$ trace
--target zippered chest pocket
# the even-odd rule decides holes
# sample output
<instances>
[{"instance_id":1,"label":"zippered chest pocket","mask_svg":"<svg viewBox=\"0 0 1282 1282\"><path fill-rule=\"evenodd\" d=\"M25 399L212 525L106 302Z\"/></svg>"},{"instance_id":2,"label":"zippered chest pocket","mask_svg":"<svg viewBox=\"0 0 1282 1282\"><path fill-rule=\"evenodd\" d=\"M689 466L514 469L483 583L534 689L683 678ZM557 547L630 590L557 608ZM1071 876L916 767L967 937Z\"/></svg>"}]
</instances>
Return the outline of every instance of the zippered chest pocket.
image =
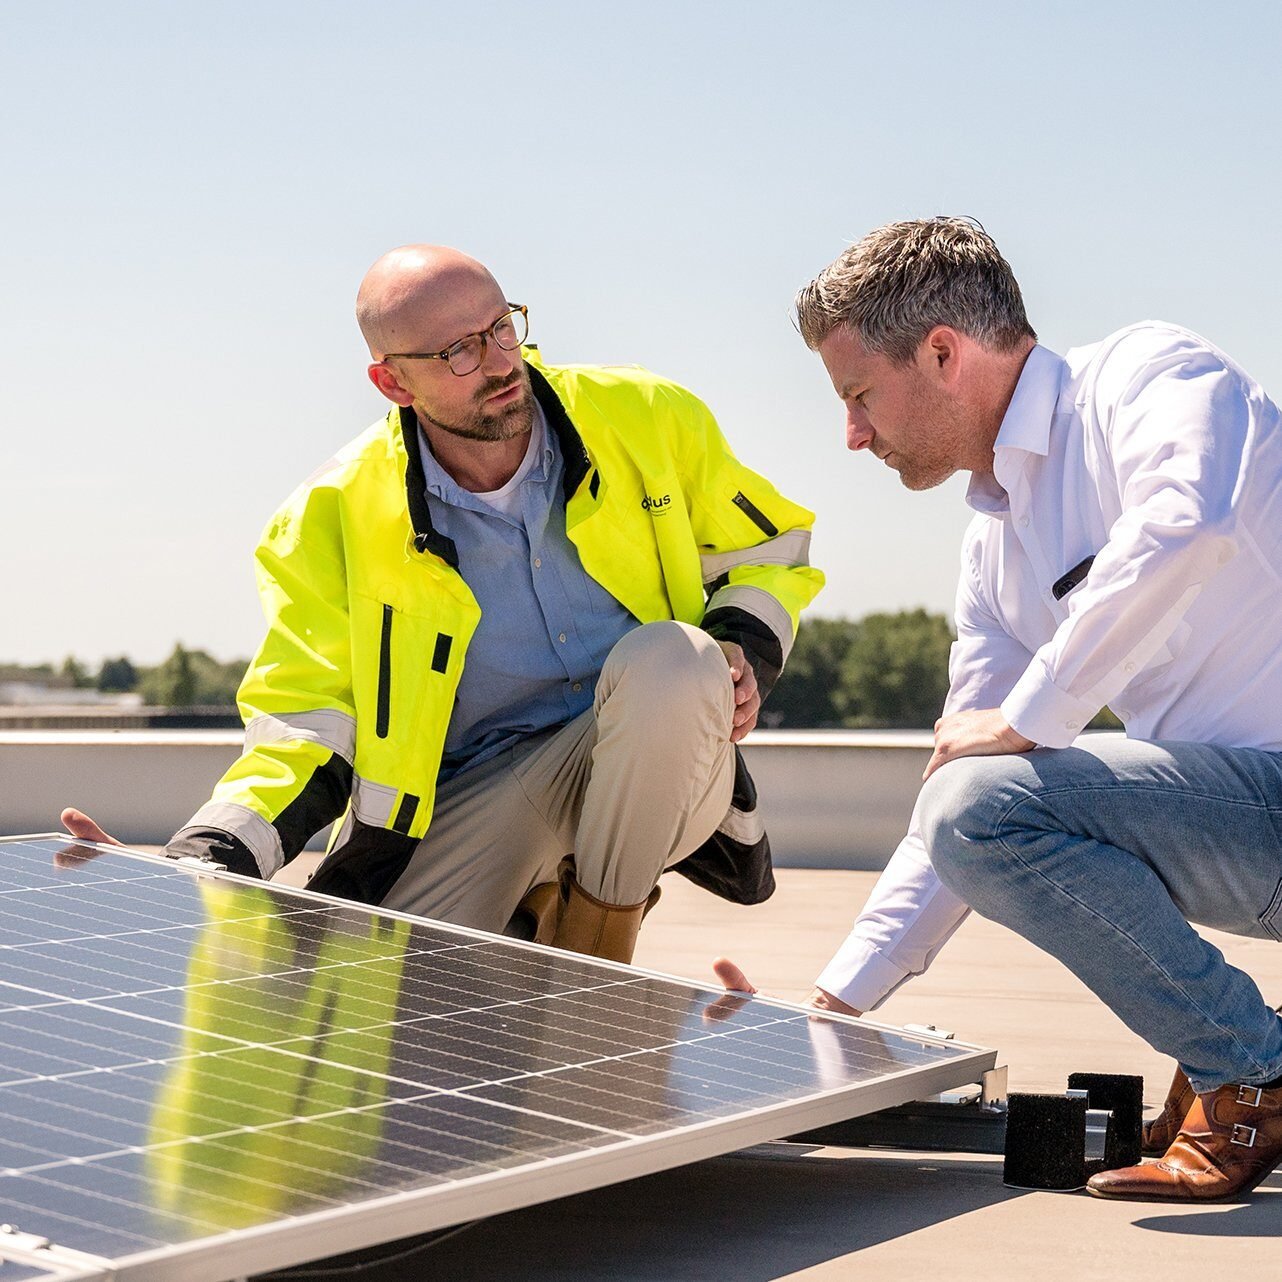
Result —
<instances>
[{"instance_id":1,"label":"zippered chest pocket","mask_svg":"<svg viewBox=\"0 0 1282 1282\"><path fill-rule=\"evenodd\" d=\"M376 736L385 739L388 735L390 720L393 628L395 613L389 603L382 605L379 648L376 714Z\"/></svg>"},{"instance_id":2,"label":"zippered chest pocket","mask_svg":"<svg viewBox=\"0 0 1282 1282\"><path fill-rule=\"evenodd\" d=\"M385 601L357 599L357 617L353 621L353 684L359 719L371 717L376 740L401 737L415 727L422 713L431 711L423 705L441 702L448 708L457 681L459 648L453 633L441 630L434 621L406 612ZM434 682L440 684L437 701L430 697Z\"/></svg>"}]
</instances>

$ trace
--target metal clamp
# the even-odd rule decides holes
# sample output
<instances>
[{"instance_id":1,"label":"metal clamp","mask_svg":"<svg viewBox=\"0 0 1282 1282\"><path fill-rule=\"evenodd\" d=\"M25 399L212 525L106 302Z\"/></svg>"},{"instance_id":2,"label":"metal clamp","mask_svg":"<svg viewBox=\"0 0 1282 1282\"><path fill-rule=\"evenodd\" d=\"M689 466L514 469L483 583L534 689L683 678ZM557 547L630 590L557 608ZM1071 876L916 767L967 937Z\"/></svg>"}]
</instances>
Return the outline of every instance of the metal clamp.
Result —
<instances>
[{"instance_id":1,"label":"metal clamp","mask_svg":"<svg viewBox=\"0 0 1282 1282\"><path fill-rule=\"evenodd\" d=\"M943 1040L955 1040L955 1032L941 1029L932 1024L919 1024L912 1023L903 1025L903 1031L924 1035Z\"/></svg>"},{"instance_id":2,"label":"metal clamp","mask_svg":"<svg viewBox=\"0 0 1282 1282\"><path fill-rule=\"evenodd\" d=\"M0 1244L4 1245L6 1249L28 1251L44 1250L50 1247L50 1240L46 1237L22 1232L17 1226L8 1223L0 1224Z\"/></svg>"},{"instance_id":3,"label":"metal clamp","mask_svg":"<svg viewBox=\"0 0 1282 1282\"><path fill-rule=\"evenodd\" d=\"M175 857L169 857L172 862L207 872L227 871L227 865L205 856L183 855Z\"/></svg>"},{"instance_id":4,"label":"metal clamp","mask_svg":"<svg viewBox=\"0 0 1282 1282\"><path fill-rule=\"evenodd\" d=\"M59 1276L84 1276L88 1270L96 1276L103 1275L110 1262L100 1257L60 1246L43 1236L24 1232L13 1224L3 1223L0 1227L0 1264L7 1260L54 1271Z\"/></svg>"},{"instance_id":5,"label":"metal clamp","mask_svg":"<svg viewBox=\"0 0 1282 1282\"><path fill-rule=\"evenodd\" d=\"M1008 1100L1008 1065L1000 1065L984 1073L981 1078L981 1090L980 1105L986 1109L1004 1111Z\"/></svg>"}]
</instances>

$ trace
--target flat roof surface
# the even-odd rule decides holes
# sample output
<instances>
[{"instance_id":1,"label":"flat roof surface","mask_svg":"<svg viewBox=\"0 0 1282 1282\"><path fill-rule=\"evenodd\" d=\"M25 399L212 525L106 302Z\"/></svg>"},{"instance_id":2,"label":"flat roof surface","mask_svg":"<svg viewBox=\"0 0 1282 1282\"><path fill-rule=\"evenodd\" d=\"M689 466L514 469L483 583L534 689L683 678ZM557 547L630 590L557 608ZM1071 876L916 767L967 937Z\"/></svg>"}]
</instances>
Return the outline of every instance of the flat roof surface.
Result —
<instances>
[{"instance_id":1,"label":"flat roof surface","mask_svg":"<svg viewBox=\"0 0 1282 1282\"><path fill-rule=\"evenodd\" d=\"M777 1279L946 1278L951 1282L1036 1278L1039 1282L1183 1275L1272 1277L1282 1228L1282 1175L1270 1176L1247 1203L1189 1207L1102 1201L1081 1193L1021 1192L1001 1185L999 1157L769 1145L482 1221L402 1262L365 1273L367 1281L425 1276L495 1279L772 1281ZM1068 1072L1092 1070L1144 1074L1146 1102L1155 1106L1165 1095L1172 1066L1135 1037L1058 963L1000 927L972 916L927 975L907 984L878 1014L894 1023L933 1023L968 1041L998 1048L1014 1090L1063 1090ZM703 979L715 954L731 955L764 992L798 1000L841 939L876 878L874 873L782 870L775 898L757 909L728 906L673 875L664 879L664 897L642 931L637 964ZM1232 961L1251 972L1269 999L1282 1002L1282 946L1207 932Z\"/></svg>"}]
</instances>

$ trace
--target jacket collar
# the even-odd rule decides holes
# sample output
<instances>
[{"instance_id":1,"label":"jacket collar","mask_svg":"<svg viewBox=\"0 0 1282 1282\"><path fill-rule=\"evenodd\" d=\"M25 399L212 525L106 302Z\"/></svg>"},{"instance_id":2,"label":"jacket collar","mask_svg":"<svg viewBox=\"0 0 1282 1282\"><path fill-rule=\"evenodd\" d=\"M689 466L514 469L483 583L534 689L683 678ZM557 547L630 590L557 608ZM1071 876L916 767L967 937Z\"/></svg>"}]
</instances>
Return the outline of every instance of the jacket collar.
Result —
<instances>
[{"instance_id":1,"label":"jacket collar","mask_svg":"<svg viewBox=\"0 0 1282 1282\"><path fill-rule=\"evenodd\" d=\"M418 552L435 554L457 571L460 566L455 542L434 529L427 499L425 475L418 443L419 427L413 407L401 407L399 411L400 426L406 457L405 481L408 512L413 532L413 543ZM534 395L558 441L563 461L563 488L567 500L576 492L591 467L590 457L562 402L548 380L538 368L527 360L526 366Z\"/></svg>"},{"instance_id":2,"label":"jacket collar","mask_svg":"<svg viewBox=\"0 0 1282 1282\"><path fill-rule=\"evenodd\" d=\"M567 501L576 492L590 468L591 460L580 436L552 385L537 367L527 361L527 368L535 398L543 410L549 425L557 438L564 464L563 487Z\"/></svg>"},{"instance_id":3,"label":"jacket collar","mask_svg":"<svg viewBox=\"0 0 1282 1282\"><path fill-rule=\"evenodd\" d=\"M456 570L460 567L455 542L434 529L427 499L426 480L418 443L419 427L413 406L399 408L399 418L406 459L405 483L408 511L413 532L413 545L418 552L435 554Z\"/></svg>"}]
</instances>

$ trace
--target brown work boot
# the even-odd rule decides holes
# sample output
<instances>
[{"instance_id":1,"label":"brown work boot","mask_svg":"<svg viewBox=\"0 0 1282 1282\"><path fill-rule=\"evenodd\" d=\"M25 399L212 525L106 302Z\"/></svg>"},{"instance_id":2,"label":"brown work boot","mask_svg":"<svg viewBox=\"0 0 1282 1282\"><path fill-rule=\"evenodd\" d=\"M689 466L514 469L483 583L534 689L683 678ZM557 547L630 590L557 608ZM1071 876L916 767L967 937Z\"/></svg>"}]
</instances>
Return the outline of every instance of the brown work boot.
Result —
<instances>
[{"instance_id":1,"label":"brown work boot","mask_svg":"<svg viewBox=\"0 0 1282 1282\"><path fill-rule=\"evenodd\" d=\"M560 885L556 880L536 885L527 892L518 905L504 933L512 937L549 946L555 934L560 906Z\"/></svg>"},{"instance_id":2,"label":"brown work boot","mask_svg":"<svg viewBox=\"0 0 1282 1282\"><path fill-rule=\"evenodd\" d=\"M1163 1155L1174 1141L1196 1097L1195 1093L1185 1073L1177 1066L1170 1088L1160 1113L1154 1120L1144 1122L1142 1126L1141 1151L1146 1155Z\"/></svg>"},{"instance_id":3,"label":"brown work boot","mask_svg":"<svg viewBox=\"0 0 1282 1282\"><path fill-rule=\"evenodd\" d=\"M561 884L561 909L552 946L626 964L631 961L642 919L658 900L661 892L657 884L644 901L630 905L612 905L597 899L584 890L570 870L563 866Z\"/></svg>"},{"instance_id":4,"label":"brown work boot","mask_svg":"<svg viewBox=\"0 0 1282 1282\"><path fill-rule=\"evenodd\" d=\"M1177 1137L1159 1161L1097 1174L1086 1185L1092 1195L1122 1199L1197 1201L1228 1198L1249 1192L1282 1162L1282 1087L1267 1088L1230 1084L1208 1093L1196 1095Z\"/></svg>"},{"instance_id":5,"label":"brown work boot","mask_svg":"<svg viewBox=\"0 0 1282 1282\"><path fill-rule=\"evenodd\" d=\"M1174 1141L1196 1096L1183 1070L1177 1065L1173 1079L1160 1114L1153 1120L1142 1124L1141 1150L1144 1155L1153 1156L1164 1154ZM1277 1012L1282 1015L1282 1007L1276 1007Z\"/></svg>"}]
</instances>

